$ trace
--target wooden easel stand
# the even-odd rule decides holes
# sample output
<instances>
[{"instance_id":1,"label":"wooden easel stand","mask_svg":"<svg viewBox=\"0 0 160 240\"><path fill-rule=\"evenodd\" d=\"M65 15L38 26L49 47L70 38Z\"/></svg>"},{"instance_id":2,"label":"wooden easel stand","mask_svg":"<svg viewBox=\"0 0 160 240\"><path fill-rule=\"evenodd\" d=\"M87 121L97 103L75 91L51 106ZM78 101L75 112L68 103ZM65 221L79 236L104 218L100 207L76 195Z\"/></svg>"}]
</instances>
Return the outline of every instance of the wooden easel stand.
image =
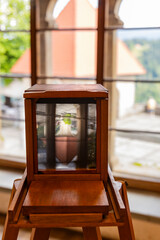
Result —
<instances>
[{"instance_id":1,"label":"wooden easel stand","mask_svg":"<svg viewBox=\"0 0 160 240\"><path fill-rule=\"evenodd\" d=\"M130 211L127 197L126 186L124 182L119 182L115 181L109 168L108 180L107 184L108 196L110 203L109 207L110 209L108 214L104 217L102 221L98 221L98 215L93 213L84 215L82 214L31 214L30 218L23 216L22 211L23 202L27 191L26 170L21 180L15 180L13 186L8 210L4 228L2 240L16 240L20 228L32 228L31 238L29 239L36 240L44 240L49 239L50 232L51 228L78 227L82 227L83 231L83 235L85 240L102 240L99 227L117 226L119 231L119 236L121 240L135 240ZM93 217L94 221L92 221ZM95 221L96 217L97 221Z\"/></svg>"}]
</instances>

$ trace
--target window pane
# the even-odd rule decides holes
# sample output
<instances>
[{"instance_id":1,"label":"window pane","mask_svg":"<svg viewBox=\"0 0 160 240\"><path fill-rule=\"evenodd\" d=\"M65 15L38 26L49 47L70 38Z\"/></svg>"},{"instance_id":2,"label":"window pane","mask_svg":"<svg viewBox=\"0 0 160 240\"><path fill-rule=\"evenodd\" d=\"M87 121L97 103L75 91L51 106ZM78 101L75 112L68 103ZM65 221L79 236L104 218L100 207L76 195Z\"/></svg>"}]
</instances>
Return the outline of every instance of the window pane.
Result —
<instances>
[{"instance_id":1,"label":"window pane","mask_svg":"<svg viewBox=\"0 0 160 240\"><path fill-rule=\"evenodd\" d=\"M86 79L77 78L79 79L73 78L64 79L62 78L63 79L59 78L51 79L45 78L47 79L41 78L39 79L38 79L37 83L40 84L45 84L43 83L50 84L96 84L96 80L88 79L84 78Z\"/></svg>"},{"instance_id":2,"label":"window pane","mask_svg":"<svg viewBox=\"0 0 160 240\"><path fill-rule=\"evenodd\" d=\"M1 30L5 30L10 29L14 30L19 29L23 29L29 30L30 26L30 1L28 0L18 0L14 1L8 0L4 0L6 1L1 1L0 8L0 22Z\"/></svg>"},{"instance_id":3,"label":"window pane","mask_svg":"<svg viewBox=\"0 0 160 240\"><path fill-rule=\"evenodd\" d=\"M149 30L119 30L117 36L118 36L117 45L118 54L117 57L119 65L118 66L118 73L119 77L133 78L131 77L133 76L137 78L135 79L160 79L159 61L160 43L160 29L155 29ZM129 58L130 62L126 63ZM131 66L131 59L132 60L132 64Z\"/></svg>"},{"instance_id":4,"label":"window pane","mask_svg":"<svg viewBox=\"0 0 160 240\"><path fill-rule=\"evenodd\" d=\"M120 4L120 8L119 13L120 17L124 23L124 27L152 27L159 26L159 10L160 4L159 0L155 0L149 1L144 0L138 1L140 0L123 0L121 6Z\"/></svg>"},{"instance_id":5,"label":"window pane","mask_svg":"<svg viewBox=\"0 0 160 240\"><path fill-rule=\"evenodd\" d=\"M116 171L127 172L134 174L139 174L147 176L157 177L160 169L160 161L158 156L160 140L160 106L159 108L160 98L159 94L160 88L160 84L148 83L139 83L129 82L125 83L117 82L118 97L119 95L116 128L122 131L116 132L116 146L115 153L118 158L117 164L115 167ZM133 132L129 131L149 131L154 133L150 133L152 134ZM130 132L123 132L128 131Z\"/></svg>"},{"instance_id":6,"label":"window pane","mask_svg":"<svg viewBox=\"0 0 160 240\"><path fill-rule=\"evenodd\" d=\"M159 125L160 119L159 115L160 93L160 78L159 63L160 59L159 55L160 49L160 29L141 29L137 30L117 30L117 52L116 59L117 63L116 70L116 74L115 78L118 79L112 83L108 83L110 88L110 85L115 86L114 97L114 101L111 109L116 108L115 114L116 118L111 124L111 127L118 129L118 131L112 131L111 135L115 142L115 150L113 147L113 161L116 160L113 164L113 170L118 172L151 177L159 177L160 175L158 148L160 141L160 129ZM145 133L140 133L135 131L147 131L156 132L151 134Z\"/></svg>"},{"instance_id":7,"label":"window pane","mask_svg":"<svg viewBox=\"0 0 160 240\"><path fill-rule=\"evenodd\" d=\"M7 157L11 158L12 156L15 160L15 156L17 158L16 161L21 160L19 161L24 161L25 157L25 130L24 117L24 113L23 94L24 90L30 86L30 81L29 79L23 80L24 79L19 80L13 79L5 79L0 78L0 158ZM8 85L6 81L6 80L8 81Z\"/></svg>"},{"instance_id":8,"label":"window pane","mask_svg":"<svg viewBox=\"0 0 160 240\"><path fill-rule=\"evenodd\" d=\"M115 148L115 155L117 156L118 160L117 164L115 164L113 170L118 172L136 175L146 176L150 177L159 178L160 174L160 153L159 149L160 139L160 133L159 135L149 134L127 133L122 132L118 132L116 135Z\"/></svg>"},{"instance_id":9,"label":"window pane","mask_svg":"<svg viewBox=\"0 0 160 240\"><path fill-rule=\"evenodd\" d=\"M37 15L37 28L46 28L50 27L55 28L96 28L97 26L97 1L89 0L91 1L85 0L80 0L82 1L76 0L58 0L55 5L50 0L49 4L43 2L39 0L38 2Z\"/></svg>"},{"instance_id":10,"label":"window pane","mask_svg":"<svg viewBox=\"0 0 160 240\"><path fill-rule=\"evenodd\" d=\"M22 33L18 32L12 33L2 33L1 31L0 36L0 73L4 73L21 74L30 74L30 53L29 49L30 45L30 37L29 33Z\"/></svg>"},{"instance_id":11,"label":"window pane","mask_svg":"<svg viewBox=\"0 0 160 240\"><path fill-rule=\"evenodd\" d=\"M96 169L96 105L92 103L87 103L89 104L74 102L76 103L65 103L63 99L62 103L47 103L41 102L37 103L36 110L36 116L38 140L38 169L56 169L63 170L86 169Z\"/></svg>"},{"instance_id":12,"label":"window pane","mask_svg":"<svg viewBox=\"0 0 160 240\"><path fill-rule=\"evenodd\" d=\"M51 32L39 33L37 37L38 53L37 57L38 67L38 76L54 76L77 77L95 77L96 73L96 54L97 56L96 49L96 32L86 32L82 31L78 32L64 31L63 32L49 31Z\"/></svg>"}]
</instances>

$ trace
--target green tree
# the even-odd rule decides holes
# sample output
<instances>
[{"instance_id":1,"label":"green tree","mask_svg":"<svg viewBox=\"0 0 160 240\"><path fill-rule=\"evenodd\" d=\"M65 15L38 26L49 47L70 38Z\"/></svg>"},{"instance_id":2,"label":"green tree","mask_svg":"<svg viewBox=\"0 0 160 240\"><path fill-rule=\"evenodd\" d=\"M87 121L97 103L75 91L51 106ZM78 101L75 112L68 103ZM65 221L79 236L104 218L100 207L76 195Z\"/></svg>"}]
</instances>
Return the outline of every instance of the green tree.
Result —
<instances>
[{"instance_id":1,"label":"green tree","mask_svg":"<svg viewBox=\"0 0 160 240\"><path fill-rule=\"evenodd\" d=\"M160 39L153 40L147 39L134 39L130 40L126 40L125 42L128 46L129 48L138 60L139 60L146 70L146 74L143 77L144 79L153 80L157 79L160 80L160 57L159 53L160 49ZM159 104L160 102L160 84L150 83L137 83L136 86L136 102L144 103L152 96Z\"/></svg>"},{"instance_id":2,"label":"green tree","mask_svg":"<svg viewBox=\"0 0 160 240\"><path fill-rule=\"evenodd\" d=\"M30 45L30 37L29 33L19 32L1 32L0 35L0 73L9 73L11 68L24 52ZM30 10L29 12L30 7L29 0L6 0L2 2L1 1L0 12L0 25L2 30L29 30L30 26Z\"/></svg>"}]
</instances>

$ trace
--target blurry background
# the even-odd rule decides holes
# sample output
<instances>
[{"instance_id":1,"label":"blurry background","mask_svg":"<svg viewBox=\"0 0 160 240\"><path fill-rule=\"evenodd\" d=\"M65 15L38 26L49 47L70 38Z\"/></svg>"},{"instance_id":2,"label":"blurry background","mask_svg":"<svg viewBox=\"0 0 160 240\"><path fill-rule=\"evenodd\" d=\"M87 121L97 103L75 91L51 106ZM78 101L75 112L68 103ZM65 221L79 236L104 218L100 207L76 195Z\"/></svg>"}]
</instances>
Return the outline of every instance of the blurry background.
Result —
<instances>
[{"instance_id":1,"label":"blurry background","mask_svg":"<svg viewBox=\"0 0 160 240\"><path fill-rule=\"evenodd\" d=\"M160 2L156 0L109 0L110 10L106 16L105 37L105 60L103 85L109 89L109 161L115 177L119 179L125 179L128 183L128 193L136 235L136 239L158 239L160 216L160 102L160 25L159 14ZM30 72L30 0L0 0L0 7L0 204L0 212L5 214L12 185L14 178L20 178L25 167L25 136L23 91L31 85ZM38 46L38 83L95 83L96 79L97 35L96 31L97 25L97 12L98 0L63 0L51 1L47 0L39 5L43 11L37 16L39 24L37 27L39 31L37 38ZM108 236L112 239L116 239L117 233L112 231L112 236L102 228L104 237Z\"/></svg>"}]
</instances>

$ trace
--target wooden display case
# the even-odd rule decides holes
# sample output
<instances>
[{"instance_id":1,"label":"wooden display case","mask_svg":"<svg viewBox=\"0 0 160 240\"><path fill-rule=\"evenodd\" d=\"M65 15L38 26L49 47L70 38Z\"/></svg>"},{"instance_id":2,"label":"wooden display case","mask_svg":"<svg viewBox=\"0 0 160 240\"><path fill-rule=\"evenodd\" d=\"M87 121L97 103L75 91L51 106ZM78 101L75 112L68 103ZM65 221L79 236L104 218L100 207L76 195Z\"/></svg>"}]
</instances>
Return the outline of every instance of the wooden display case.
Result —
<instances>
[{"instance_id":1,"label":"wooden display case","mask_svg":"<svg viewBox=\"0 0 160 240\"><path fill-rule=\"evenodd\" d=\"M107 109L108 91L102 86L95 83L90 85L36 85L25 91L24 95L25 99L27 152L27 180L29 187L23 206L23 212L25 216L34 213L101 213L101 218L109 211L109 204L104 185L107 184L107 168L108 164L107 155L107 141L108 137L107 124Z\"/></svg>"}]
</instances>

